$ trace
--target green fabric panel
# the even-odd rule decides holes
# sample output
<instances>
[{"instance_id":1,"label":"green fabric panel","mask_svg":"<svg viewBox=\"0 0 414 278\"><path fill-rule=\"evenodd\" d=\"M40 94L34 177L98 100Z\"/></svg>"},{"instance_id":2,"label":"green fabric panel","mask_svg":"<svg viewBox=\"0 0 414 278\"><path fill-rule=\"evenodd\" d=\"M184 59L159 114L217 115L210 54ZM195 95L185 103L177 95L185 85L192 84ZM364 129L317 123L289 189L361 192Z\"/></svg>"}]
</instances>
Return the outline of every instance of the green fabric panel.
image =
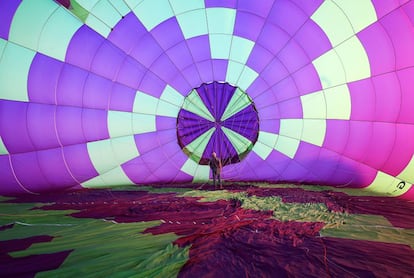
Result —
<instances>
[{"instance_id":1,"label":"green fabric panel","mask_svg":"<svg viewBox=\"0 0 414 278\"><path fill-rule=\"evenodd\" d=\"M223 121L229 118L242 110L248 106L252 103L251 99L249 98L247 94L238 88L237 88L233 95L222 116L221 119Z\"/></svg>"},{"instance_id":2,"label":"green fabric panel","mask_svg":"<svg viewBox=\"0 0 414 278\"><path fill-rule=\"evenodd\" d=\"M190 143L190 144L185 147L184 152L188 154L192 160L198 163L199 162L208 143L211 137L214 132L214 128L211 128L206 132L201 135Z\"/></svg>"},{"instance_id":3,"label":"green fabric panel","mask_svg":"<svg viewBox=\"0 0 414 278\"><path fill-rule=\"evenodd\" d=\"M183 109L184 109L193 113L197 115L213 122L215 121L214 117L211 114L198 94L196 90L192 90L192 91L186 98L183 105Z\"/></svg>"}]
</instances>

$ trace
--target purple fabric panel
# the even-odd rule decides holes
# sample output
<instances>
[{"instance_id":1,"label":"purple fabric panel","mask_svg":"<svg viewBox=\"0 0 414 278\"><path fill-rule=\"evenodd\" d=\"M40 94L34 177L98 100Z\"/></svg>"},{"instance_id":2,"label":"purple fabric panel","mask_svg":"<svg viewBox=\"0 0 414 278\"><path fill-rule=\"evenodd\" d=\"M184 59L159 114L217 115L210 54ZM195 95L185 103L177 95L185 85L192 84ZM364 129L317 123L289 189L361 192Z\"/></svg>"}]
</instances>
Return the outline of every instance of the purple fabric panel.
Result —
<instances>
[{"instance_id":1,"label":"purple fabric panel","mask_svg":"<svg viewBox=\"0 0 414 278\"><path fill-rule=\"evenodd\" d=\"M357 34L359 39L363 45L369 59L371 71L371 75L373 76L387 72L394 71L395 69L395 58L394 47L392 42L387 32L379 22L376 22L366 28Z\"/></svg>"},{"instance_id":2,"label":"purple fabric panel","mask_svg":"<svg viewBox=\"0 0 414 278\"><path fill-rule=\"evenodd\" d=\"M251 53L246 63L246 65L257 72L261 72L270 62L274 57L274 55L268 50L262 46L260 44L256 43L253 48Z\"/></svg>"},{"instance_id":3,"label":"purple fabric panel","mask_svg":"<svg viewBox=\"0 0 414 278\"><path fill-rule=\"evenodd\" d=\"M288 70L291 74L292 73L303 67L311 62L304 51L304 49L297 43L293 40L292 40L279 52L278 57L280 60Z\"/></svg>"},{"instance_id":4,"label":"purple fabric panel","mask_svg":"<svg viewBox=\"0 0 414 278\"><path fill-rule=\"evenodd\" d=\"M23 186L29 190L33 192L39 192L50 191L53 189L53 185L48 181L42 171L42 169L39 164L38 158L36 152L27 152L29 153L15 154L11 156L12 166L17 177Z\"/></svg>"},{"instance_id":5,"label":"purple fabric panel","mask_svg":"<svg viewBox=\"0 0 414 278\"><path fill-rule=\"evenodd\" d=\"M97 50L91 64L91 72L96 74L107 78L110 80L114 80L116 77L126 57L126 54L116 46L109 41L105 40Z\"/></svg>"},{"instance_id":6,"label":"purple fabric panel","mask_svg":"<svg viewBox=\"0 0 414 278\"><path fill-rule=\"evenodd\" d=\"M270 63L263 71L260 76L266 81L266 83L272 86L284 78L290 75L284 64L277 58L274 58Z\"/></svg>"},{"instance_id":7,"label":"purple fabric panel","mask_svg":"<svg viewBox=\"0 0 414 278\"><path fill-rule=\"evenodd\" d=\"M187 45L186 41L182 41L169 49L165 52L171 60L173 63L180 71L184 69L193 63L193 58L187 46Z\"/></svg>"},{"instance_id":8,"label":"purple fabric panel","mask_svg":"<svg viewBox=\"0 0 414 278\"><path fill-rule=\"evenodd\" d=\"M291 38L291 36L281 29L281 28L270 23L266 23L264 26L260 35L256 41L256 44L258 44L265 48L273 54L276 55L287 43ZM285 18L287 17L282 17Z\"/></svg>"},{"instance_id":9,"label":"purple fabric panel","mask_svg":"<svg viewBox=\"0 0 414 278\"><path fill-rule=\"evenodd\" d=\"M290 2L295 3L297 7L299 7L304 13L310 17L319 7L323 2L325 0L302 1L304 0L290 0Z\"/></svg>"},{"instance_id":10,"label":"purple fabric panel","mask_svg":"<svg viewBox=\"0 0 414 278\"><path fill-rule=\"evenodd\" d=\"M159 98L163 92L166 86L166 82L161 79L151 71L147 71L138 89L139 90L149 95Z\"/></svg>"},{"instance_id":11,"label":"purple fabric panel","mask_svg":"<svg viewBox=\"0 0 414 278\"><path fill-rule=\"evenodd\" d=\"M216 152L218 157L222 159L223 166L230 163L230 162L234 162L239 161L238 155L236 150L231 143L227 137L220 128L216 128L216 129L208 143L203 153L202 157L207 160L211 157L212 152Z\"/></svg>"},{"instance_id":12,"label":"purple fabric panel","mask_svg":"<svg viewBox=\"0 0 414 278\"><path fill-rule=\"evenodd\" d=\"M166 165L161 167L155 171L154 170L154 175L162 181L169 182L177 182L182 181L191 182L193 178L188 175L183 173L179 170L184 164L187 158L181 150L173 154L167 156L168 160L166 161ZM165 149L174 149L174 143L170 143L164 147L164 154L166 154Z\"/></svg>"},{"instance_id":13,"label":"purple fabric panel","mask_svg":"<svg viewBox=\"0 0 414 278\"><path fill-rule=\"evenodd\" d=\"M396 126L392 123L374 122L373 124L372 135L370 143L364 151L368 154L364 162L368 165L376 169L383 170L383 166L388 159L394 147L395 140L396 134Z\"/></svg>"},{"instance_id":14,"label":"purple fabric panel","mask_svg":"<svg viewBox=\"0 0 414 278\"><path fill-rule=\"evenodd\" d=\"M262 131L271 133L278 134L280 130L280 120L278 119L273 119L263 120L263 118L260 122L260 131Z\"/></svg>"},{"instance_id":15,"label":"purple fabric panel","mask_svg":"<svg viewBox=\"0 0 414 278\"><path fill-rule=\"evenodd\" d=\"M0 195L4 195L17 194L28 193L22 189L16 180L13 174L13 172L10 166L9 157L8 155L0 155Z\"/></svg>"},{"instance_id":16,"label":"purple fabric panel","mask_svg":"<svg viewBox=\"0 0 414 278\"><path fill-rule=\"evenodd\" d=\"M169 56L165 54L162 54L153 64L150 69L152 72L160 78L167 83L172 79L173 79L179 70L177 68L169 58Z\"/></svg>"},{"instance_id":17,"label":"purple fabric panel","mask_svg":"<svg viewBox=\"0 0 414 278\"><path fill-rule=\"evenodd\" d=\"M309 169L307 169L300 164L300 163L295 160L291 160L291 161L287 163L287 167L285 168L283 172L281 172L280 179L284 181L298 182L301 183L305 182L309 182L309 176L311 176Z\"/></svg>"},{"instance_id":18,"label":"purple fabric panel","mask_svg":"<svg viewBox=\"0 0 414 278\"><path fill-rule=\"evenodd\" d=\"M338 153L322 148L320 148L319 156L317 162L310 166L313 173L315 173L320 179L319 183L326 184L330 184L334 181L336 174L337 167L341 157Z\"/></svg>"},{"instance_id":19,"label":"purple fabric panel","mask_svg":"<svg viewBox=\"0 0 414 278\"><path fill-rule=\"evenodd\" d=\"M131 180L133 182L136 184L142 184L152 173L147 167L146 163L142 158L142 156L135 158L123 164L122 167L126 174Z\"/></svg>"},{"instance_id":20,"label":"purple fabric panel","mask_svg":"<svg viewBox=\"0 0 414 278\"><path fill-rule=\"evenodd\" d=\"M292 36L296 33L299 28L305 23L308 17L299 7L291 2L286 0L287 1L275 1L275 2L269 15L268 20L276 25L278 25Z\"/></svg>"},{"instance_id":21,"label":"purple fabric panel","mask_svg":"<svg viewBox=\"0 0 414 278\"><path fill-rule=\"evenodd\" d=\"M165 130L174 130L174 134L175 132L177 123L177 119L175 118L159 116L156 116L156 130L160 131Z\"/></svg>"},{"instance_id":22,"label":"purple fabric panel","mask_svg":"<svg viewBox=\"0 0 414 278\"><path fill-rule=\"evenodd\" d=\"M177 139L176 130L172 129L167 130L157 131L156 137L156 139L155 143L157 143L158 147L159 148L163 148L163 146L172 142L176 145L176 151L180 150L179 149L179 147L177 143Z\"/></svg>"},{"instance_id":23,"label":"purple fabric panel","mask_svg":"<svg viewBox=\"0 0 414 278\"><path fill-rule=\"evenodd\" d=\"M107 126L107 111L102 110L90 109L84 109L82 112L82 124L83 132L87 141L92 141L101 140L109 138L109 134Z\"/></svg>"},{"instance_id":24,"label":"purple fabric panel","mask_svg":"<svg viewBox=\"0 0 414 278\"><path fill-rule=\"evenodd\" d=\"M274 165L268 161L264 161L258 156L254 152L250 152L248 156L249 160L246 168L249 169L243 169L241 173L240 173L243 177L243 179L246 178L249 180L257 180L262 181L267 180L274 181L279 180L280 176L280 172L275 169Z\"/></svg>"},{"instance_id":25,"label":"purple fabric panel","mask_svg":"<svg viewBox=\"0 0 414 278\"><path fill-rule=\"evenodd\" d=\"M233 8L233 9L237 7L237 0L228 0L224 1L220 0L205 0L205 7L207 8L216 7L220 7Z\"/></svg>"},{"instance_id":26,"label":"purple fabric panel","mask_svg":"<svg viewBox=\"0 0 414 278\"><path fill-rule=\"evenodd\" d=\"M130 54L130 56L134 58L137 61L142 64L147 68L149 68L152 64L164 51L155 40L150 33L148 33L141 37L139 41L132 50Z\"/></svg>"},{"instance_id":27,"label":"purple fabric panel","mask_svg":"<svg viewBox=\"0 0 414 278\"><path fill-rule=\"evenodd\" d=\"M323 145L323 148L333 151L339 154L343 154L345 149L347 145L349 134L349 125L350 127L349 121L339 120L326 120L326 132Z\"/></svg>"},{"instance_id":28,"label":"purple fabric panel","mask_svg":"<svg viewBox=\"0 0 414 278\"><path fill-rule=\"evenodd\" d=\"M280 117L283 118L289 119L290 118L294 119L303 118L302 104L300 98L298 97L299 98L295 98L278 103L279 111L280 109Z\"/></svg>"},{"instance_id":29,"label":"purple fabric panel","mask_svg":"<svg viewBox=\"0 0 414 278\"><path fill-rule=\"evenodd\" d=\"M193 88L200 86L202 83L202 82L199 71L196 65L194 64L193 64L181 71L182 74L191 87L190 90Z\"/></svg>"},{"instance_id":30,"label":"purple fabric panel","mask_svg":"<svg viewBox=\"0 0 414 278\"><path fill-rule=\"evenodd\" d=\"M254 143L257 139L259 127L258 113L254 110L252 105L250 105L234 115L228 119L224 121L223 126L224 126L242 135Z\"/></svg>"},{"instance_id":31,"label":"purple fabric panel","mask_svg":"<svg viewBox=\"0 0 414 278\"><path fill-rule=\"evenodd\" d=\"M336 185L342 187L347 186L345 187L361 188L371 184L377 174L377 170L365 164L360 162L343 156L339 162L337 170L335 174L332 178L333 185Z\"/></svg>"},{"instance_id":32,"label":"purple fabric panel","mask_svg":"<svg viewBox=\"0 0 414 278\"><path fill-rule=\"evenodd\" d=\"M55 128L55 116L56 106L32 103L29 103L27 110L27 128L31 141L37 150L45 149L56 148L60 146L59 140L58 140Z\"/></svg>"},{"instance_id":33,"label":"purple fabric panel","mask_svg":"<svg viewBox=\"0 0 414 278\"><path fill-rule=\"evenodd\" d=\"M63 66L61 62L41 54L37 53L34 58L29 72L28 79L28 94L30 101L35 102L46 103L51 104L55 104L55 93L57 82Z\"/></svg>"},{"instance_id":34,"label":"purple fabric panel","mask_svg":"<svg viewBox=\"0 0 414 278\"><path fill-rule=\"evenodd\" d=\"M392 11L398 8L401 4L399 3L400 1L379 0L372 0L374 6L376 11L377 16L379 19L388 14Z\"/></svg>"},{"instance_id":35,"label":"purple fabric panel","mask_svg":"<svg viewBox=\"0 0 414 278\"><path fill-rule=\"evenodd\" d=\"M27 127L27 110L30 103L22 102L16 102L12 101L0 100L0 132L3 141L10 154L11 153L15 153L28 152L35 150L35 147L31 141Z\"/></svg>"},{"instance_id":36,"label":"purple fabric panel","mask_svg":"<svg viewBox=\"0 0 414 278\"><path fill-rule=\"evenodd\" d=\"M238 1L238 9L239 11L243 11L254 14L260 17L266 18L271 9L272 5L273 7L274 1L272 0L262 0L260 1Z\"/></svg>"},{"instance_id":37,"label":"purple fabric panel","mask_svg":"<svg viewBox=\"0 0 414 278\"><path fill-rule=\"evenodd\" d=\"M112 87L112 82L109 80L96 75L90 74L87 78L85 84L83 98L83 107L87 108L107 110L109 105L109 99Z\"/></svg>"},{"instance_id":38,"label":"purple fabric panel","mask_svg":"<svg viewBox=\"0 0 414 278\"><path fill-rule=\"evenodd\" d=\"M299 95L303 95L321 90L322 90L322 86L317 72L313 64L311 63L310 63L304 67L291 75L291 76L294 80L296 86L294 88L298 90ZM283 83L283 80L282 82L279 83Z\"/></svg>"},{"instance_id":39,"label":"purple fabric panel","mask_svg":"<svg viewBox=\"0 0 414 278\"><path fill-rule=\"evenodd\" d=\"M318 182L329 183L337 168L338 162L340 158L340 155L336 153L305 142L301 142L298 148L297 152L295 156L295 160L299 162L302 166L310 170L310 175L308 180L311 182ZM315 180L310 180L315 177L318 178Z\"/></svg>"},{"instance_id":40,"label":"purple fabric panel","mask_svg":"<svg viewBox=\"0 0 414 278\"><path fill-rule=\"evenodd\" d=\"M121 111L132 112L133 108L133 106L136 94L136 91L128 87L118 84L114 83L112 87L110 98L109 109L112 110Z\"/></svg>"},{"instance_id":41,"label":"purple fabric panel","mask_svg":"<svg viewBox=\"0 0 414 278\"><path fill-rule=\"evenodd\" d=\"M414 138L414 126L411 124L395 124L396 129L395 140L393 149L392 149L388 158L382 168L384 172L388 173L394 176L397 176L407 166L411 159L414 153L414 145L411 140Z\"/></svg>"},{"instance_id":42,"label":"purple fabric panel","mask_svg":"<svg viewBox=\"0 0 414 278\"><path fill-rule=\"evenodd\" d=\"M56 110L56 128L60 141L63 146L77 144L86 142L83 131L82 124L82 108L72 107L58 106Z\"/></svg>"},{"instance_id":43,"label":"purple fabric panel","mask_svg":"<svg viewBox=\"0 0 414 278\"><path fill-rule=\"evenodd\" d=\"M343 153L343 155L357 161L365 161L368 156L370 155L367 151L372 141L377 140L382 140L379 138L373 138L373 123L364 121L349 121L349 130L347 142L347 145Z\"/></svg>"},{"instance_id":44,"label":"purple fabric panel","mask_svg":"<svg viewBox=\"0 0 414 278\"><path fill-rule=\"evenodd\" d=\"M214 126L214 123L207 120L193 113L186 110L180 110L178 117L177 130L177 135L182 146L186 146L192 142L197 138Z\"/></svg>"},{"instance_id":45,"label":"purple fabric panel","mask_svg":"<svg viewBox=\"0 0 414 278\"><path fill-rule=\"evenodd\" d=\"M77 181L82 182L86 181L99 175L95 169L90 159L87 148L87 144L76 144L78 145L67 146L63 148L64 158L69 169L74 178L75 177Z\"/></svg>"},{"instance_id":46,"label":"purple fabric panel","mask_svg":"<svg viewBox=\"0 0 414 278\"><path fill-rule=\"evenodd\" d=\"M128 56L129 57L126 57L121 66L117 74L117 76L116 81L120 83L135 89L138 88L139 84L141 81L147 70L145 67L137 62L132 58Z\"/></svg>"},{"instance_id":47,"label":"purple fabric panel","mask_svg":"<svg viewBox=\"0 0 414 278\"><path fill-rule=\"evenodd\" d=\"M89 73L88 72L77 67L73 66L69 64L64 64L63 68L60 74L56 90L56 100L58 105L62 105L82 107L83 103L83 94L86 81Z\"/></svg>"},{"instance_id":48,"label":"purple fabric panel","mask_svg":"<svg viewBox=\"0 0 414 278\"><path fill-rule=\"evenodd\" d=\"M70 64L72 64L81 68L88 70L90 69L92 62L98 50L105 40L106 39L102 37L96 32L89 27L84 25L80 28L79 28L72 38L67 51L65 61Z\"/></svg>"},{"instance_id":49,"label":"purple fabric panel","mask_svg":"<svg viewBox=\"0 0 414 278\"><path fill-rule=\"evenodd\" d=\"M182 72L180 71L181 72L177 72L176 76L171 80L169 81L168 85L172 87L179 93L184 96L186 96L194 87L199 86L200 83L197 83L192 86L184 77Z\"/></svg>"},{"instance_id":50,"label":"purple fabric panel","mask_svg":"<svg viewBox=\"0 0 414 278\"><path fill-rule=\"evenodd\" d=\"M149 32L152 34L154 38L163 49L166 50L179 43L185 40L183 34L179 25L177 21L176 17L172 17L163 22L158 25L153 29Z\"/></svg>"},{"instance_id":51,"label":"purple fabric panel","mask_svg":"<svg viewBox=\"0 0 414 278\"><path fill-rule=\"evenodd\" d=\"M376 76L371 78L372 82L373 82L376 96L375 101L375 120L378 121L390 122L394 122L398 119L400 106L401 106L401 97L400 86L398 78L396 73L392 72L387 74Z\"/></svg>"},{"instance_id":52,"label":"purple fabric panel","mask_svg":"<svg viewBox=\"0 0 414 278\"><path fill-rule=\"evenodd\" d=\"M269 86L264 79L260 77L260 74L246 90L246 92L250 97L254 99L261 94L269 89Z\"/></svg>"},{"instance_id":53,"label":"purple fabric panel","mask_svg":"<svg viewBox=\"0 0 414 278\"><path fill-rule=\"evenodd\" d=\"M135 143L140 154L140 156L145 154L160 146L158 142L159 141L159 137L157 133L158 132L148 132L150 133L140 134L135 134L134 137Z\"/></svg>"},{"instance_id":54,"label":"purple fabric panel","mask_svg":"<svg viewBox=\"0 0 414 278\"><path fill-rule=\"evenodd\" d=\"M37 152L38 157L39 165L43 173L50 183L53 184L53 189L56 190L71 187L78 184L69 173L64 160L62 148L57 148L55 149L50 149Z\"/></svg>"},{"instance_id":55,"label":"purple fabric panel","mask_svg":"<svg viewBox=\"0 0 414 278\"><path fill-rule=\"evenodd\" d=\"M142 36L147 33L146 29L143 25L137 18L133 12L131 12L126 15L116 24L107 39L116 45L126 53L130 53L134 46L138 44Z\"/></svg>"},{"instance_id":56,"label":"purple fabric panel","mask_svg":"<svg viewBox=\"0 0 414 278\"><path fill-rule=\"evenodd\" d=\"M203 36L199 36L192 38L188 39L187 42L188 47L195 62L199 61L203 61L211 59L211 55L210 48L209 39L208 35L201 35Z\"/></svg>"},{"instance_id":57,"label":"purple fabric panel","mask_svg":"<svg viewBox=\"0 0 414 278\"><path fill-rule=\"evenodd\" d=\"M21 2L21 0L18 0L14 1L0 1L0 38L7 40L9 35L9 31L13 17L17 9Z\"/></svg>"},{"instance_id":58,"label":"purple fabric panel","mask_svg":"<svg viewBox=\"0 0 414 278\"><path fill-rule=\"evenodd\" d=\"M401 90L401 105L399 109L399 113L398 122L405 123L409 123L414 124L414 115L413 110L414 96L413 91L414 93L414 84L413 80L414 74L414 68L407 68L409 69L402 70L397 72Z\"/></svg>"},{"instance_id":59,"label":"purple fabric panel","mask_svg":"<svg viewBox=\"0 0 414 278\"><path fill-rule=\"evenodd\" d=\"M328 38L325 33L315 22L311 20L307 20L305 23L294 36L294 40L300 45L304 47L303 48L310 60L314 60L331 49L333 48Z\"/></svg>"},{"instance_id":60,"label":"purple fabric panel","mask_svg":"<svg viewBox=\"0 0 414 278\"><path fill-rule=\"evenodd\" d=\"M258 110L260 120L279 120L281 117L279 109L280 108L276 105L274 104Z\"/></svg>"},{"instance_id":61,"label":"purple fabric panel","mask_svg":"<svg viewBox=\"0 0 414 278\"><path fill-rule=\"evenodd\" d=\"M250 152L246 158L239 164L237 164L229 165L223 168L223 179L225 179L229 176L234 176L234 173L237 173L237 179L245 181L260 180L260 179L255 172L255 169L257 169L261 167L259 166L266 165L261 159L258 155L253 152ZM229 175L226 173L230 173Z\"/></svg>"},{"instance_id":62,"label":"purple fabric panel","mask_svg":"<svg viewBox=\"0 0 414 278\"><path fill-rule=\"evenodd\" d=\"M275 103L276 102L281 102L295 97L299 97L299 94L297 85L296 80L290 76L282 80L272 87L272 91L276 99ZM301 79L300 82L305 82L306 80Z\"/></svg>"},{"instance_id":63,"label":"purple fabric panel","mask_svg":"<svg viewBox=\"0 0 414 278\"><path fill-rule=\"evenodd\" d=\"M348 88L349 88L352 106L351 115L350 120L356 120L373 121L375 118L376 109L375 105L376 99L376 93L371 79L364 79L356 82L348 83Z\"/></svg>"},{"instance_id":64,"label":"purple fabric panel","mask_svg":"<svg viewBox=\"0 0 414 278\"><path fill-rule=\"evenodd\" d=\"M234 28L234 35L248 39L254 42L257 38L258 37L263 26L265 22L265 18L256 15L249 12L246 12L238 11L236 15L236 18Z\"/></svg>"},{"instance_id":65,"label":"purple fabric panel","mask_svg":"<svg viewBox=\"0 0 414 278\"><path fill-rule=\"evenodd\" d=\"M196 67L197 65L200 76L200 77L203 83L209 83L214 81L214 78L212 64L211 60L205 60L207 61L197 62L196 65Z\"/></svg>"},{"instance_id":66,"label":"purple fabric panel","mask_svg":"<svg viewBox=\"0 0 414 278\"><path fill-rule=\"evenodd\" d=\"M391 38L396 56L396 66L398 70L403 68L410 67L414 64L414 51L412 51L414 47L414 41L413 28L410 21L403 12L403 11L399 9L391 13L386 16L380 21L387 33Z\"/></svg>"},{"instance_id":67,"label":"purple fabric panel","mask_svg":"<svg viewBox=\"0 0 414 278\"><path fill-rule=\"evenodd\" d=\"M414 2L412 1L408 2L402 7L403 10L410 20L412 25L414 25Z\"/></svg>"},{"instance_id":68,"label":"purple fabric panel","mask_svg":"<svg viewBox=\"0 0 414 278\"><path fill-rule=\"evenodd\" d=\"M216 120L219 120L222 116L230 100L234 94L236 88L232 86L227 83L221 83L213 82L215 83L206 84L196 89L200 97L207 108L211 113Z\"/></svg>"},{"instance_id":69,"label":"purple fabric panel","mask_svg":"<svg viewBox=\"0 0 414 278\"><path fill-rule=\"evenodd\" d=\"M261 112L260 110L265 107L268 107L269 105L273 105L277 103L277 100L276 93L271 90L269 90L255 97L254 100L255 105L259 110L259 112Z\"/></svg>"},{"instance_id":70,"label":"purple fabric panel","mask_svg":"<svg viewBox=\"0 0 414 278\"><path fill-rule=\"evenodd\" d=\"M222 82L226 81L226 77L228 64L228 60L223 60L216 59L212 60L213 73L214 77L214 81L218 81Z\"/></svg>"}]
</instances>

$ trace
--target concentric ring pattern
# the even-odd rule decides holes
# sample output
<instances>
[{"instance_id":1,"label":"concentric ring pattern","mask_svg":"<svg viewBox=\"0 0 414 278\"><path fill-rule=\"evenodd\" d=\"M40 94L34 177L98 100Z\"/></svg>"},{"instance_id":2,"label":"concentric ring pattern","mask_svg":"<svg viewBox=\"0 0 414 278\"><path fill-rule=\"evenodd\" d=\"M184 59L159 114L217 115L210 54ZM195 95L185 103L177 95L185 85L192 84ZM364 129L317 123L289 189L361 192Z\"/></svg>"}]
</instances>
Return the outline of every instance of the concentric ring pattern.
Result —
<instances>
[{"instance_id":1,"label":"concentric ring pattern","mask_svg":"<svg viewBox=\"0 0 414 278\"><path fill-rule=\"evenodd\" d=\"M208 166L199 164L185 154L177 140L177 117L188 93L204 84L215 82L231 84L245 92L254 103L259 117L258 139L243 161L224 167L223 178L232 180L289 181L364 188L380 193L414 199L414 191L411 186L414 181L414 114L412 110L414 102L414 1L280 0L276 1L158 0L71 0L69 4L46 1L0 1L0 194L35 193L81 187L96 187L123 184L138 184L206 181L209 176Z\"/></svg>"},{"instance_id":2,"label":"concentric ring pattern","mask_svg":"<svg viewBox=\"0 0 414 278\"><path fill-rule=\"evenodd\" d=\"M235 87L227 83L212 82L214 83L204 84L195 89L185 98L184 103L178 114L177 123L177 137L178 143L185 153L195 162L207 166L212 153L215 152L222 161L223 166L240 162L251 150L258 138L259 126L258 114L253 103L246 93Z\"/></svg>"}]
</instances>

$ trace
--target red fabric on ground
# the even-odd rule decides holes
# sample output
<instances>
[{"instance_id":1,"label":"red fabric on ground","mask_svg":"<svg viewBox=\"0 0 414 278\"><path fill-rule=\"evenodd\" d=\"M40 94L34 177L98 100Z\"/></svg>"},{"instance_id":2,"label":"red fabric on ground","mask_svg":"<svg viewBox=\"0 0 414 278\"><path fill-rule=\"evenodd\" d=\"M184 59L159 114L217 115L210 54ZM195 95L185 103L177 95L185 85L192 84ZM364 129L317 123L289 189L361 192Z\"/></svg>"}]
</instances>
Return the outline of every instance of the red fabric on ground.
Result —
<instances>
[{"instance_id":1,"label":"red fabric on ground","mask_svg":"<svg viewBox=\"0 0 414 278\"><path fill-rule=\"evenodd\" d=\"M271 218L272 211L255 211L241 208L241 203L237 200L209 202L199 202L197 198L177 196L173 193L158 194L139 191L112 192L103 190L79 192L62 196L30 196L32 202L49 202L55 199L55 204L45 206L40 209L75 209L80 211L71 215L77 217L112 219L118 222L129 222L161 220L163 224L147 229L146 233L160 234L173 232L180 236L174 243L180 246L190 246L189 259L179 272L180 277L330 277L369 277L396 276L403 277L413 273L414 251L405 245L358 240L320 237L319 232L323 227L324 223L297 222L293 221L281 222ZM301 189L268 189L249 187L246 192L251 196L281 196L284 202L312 203L325 203L331 211L346 211L350 213L369 213L383 215L401 227L411 227L414 214L406 214L412 211L412 204L396 199L372 197L351 197L342 193L305 191ZM242 191L235 186L234 191ZM409 223L399 223L405 220Z\"/></svg>"},{"instance_id":2,"label":"red fabric on ground","mask_svg":"<svg viewBox=\"0 0 414 278\"><path fill-rule=\"evenodd\" d=\"M53 237L44 235L42 236L34 236L29 238L0 241L0 277L34 277L36 273L43 271L52 270L58 268L72 251L72 250L48 254L32 255L24 257L19 257L15 258L9 255L8 253L21 250L25 250L35 243L52 241Z\"/></svg>"}]
</instances>

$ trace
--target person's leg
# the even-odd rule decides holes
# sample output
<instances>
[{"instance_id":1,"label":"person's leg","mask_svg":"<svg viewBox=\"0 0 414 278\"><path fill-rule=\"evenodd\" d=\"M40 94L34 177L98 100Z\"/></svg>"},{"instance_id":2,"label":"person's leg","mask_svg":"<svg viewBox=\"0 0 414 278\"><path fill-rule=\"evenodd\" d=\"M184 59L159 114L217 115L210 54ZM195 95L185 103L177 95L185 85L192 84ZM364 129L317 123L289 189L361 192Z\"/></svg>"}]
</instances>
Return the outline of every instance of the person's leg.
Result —
<instances>
[{"instance_id":1,"label":"person's leg","mask_svg":"<svg viewBox=\"0 0 414 278\"><path fill-rule=\"evenodd\" d=\"M215 188L216 186L216 177L217 173L213 168L212 172L213 178L213 184Z\"/></svg>"},{"instance_id":2,"label":"person's leg","mask_svg":"<svg viewBox=\"0 0 414 278\"><path fill-rule=\"evenodd\" d=\"M220 189L223 189L222 184L221 178L221 174L219 173L217 174L218 182L218 183L220 187Z\"/></svg>"}]
</instances>

